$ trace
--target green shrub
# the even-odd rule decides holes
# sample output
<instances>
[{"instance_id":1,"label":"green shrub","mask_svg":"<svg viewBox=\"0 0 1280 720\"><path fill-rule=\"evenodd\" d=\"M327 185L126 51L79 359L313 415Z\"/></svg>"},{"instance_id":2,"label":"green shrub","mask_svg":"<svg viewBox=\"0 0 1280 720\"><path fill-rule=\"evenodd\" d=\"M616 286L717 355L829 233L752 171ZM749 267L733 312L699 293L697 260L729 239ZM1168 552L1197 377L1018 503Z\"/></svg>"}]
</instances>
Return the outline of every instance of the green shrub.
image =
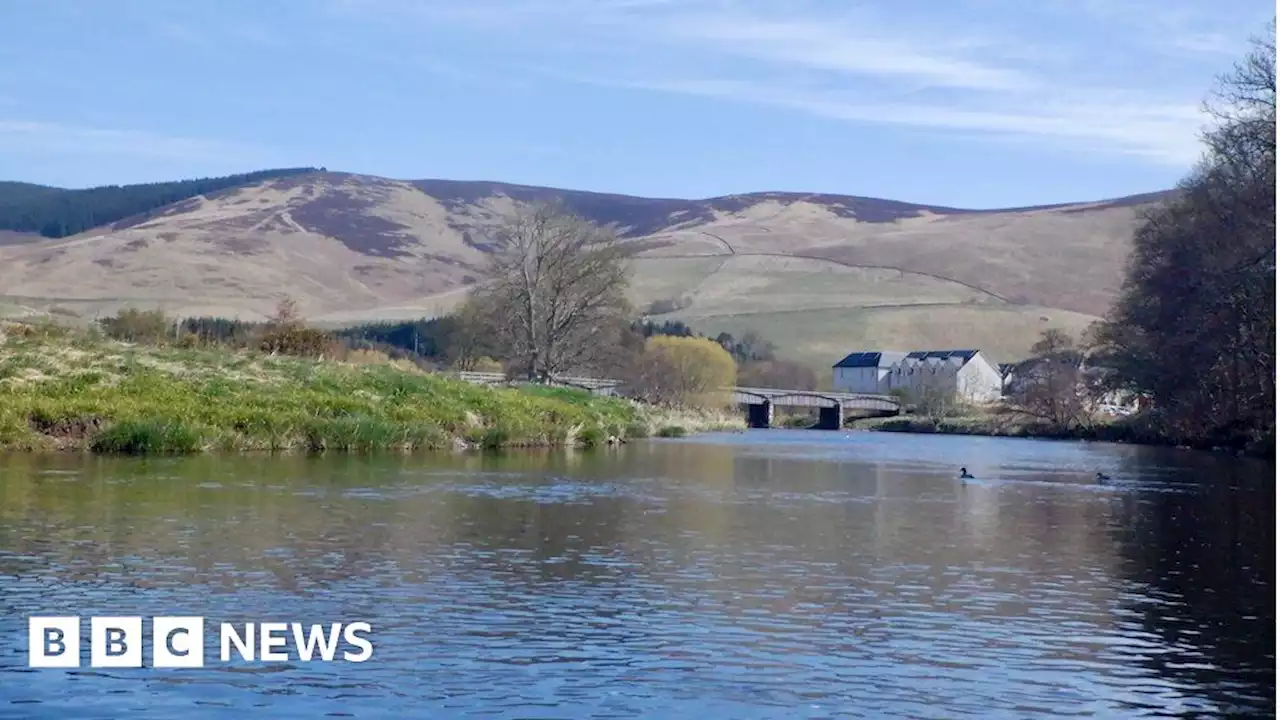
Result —
<instances>
[{"instance_id":1,"label":"green shrub","mask_svg":"<svg viewBox=\"0 0 1280 720\"><path fill-rule=\"evenodd\" d=\"M608 437L605 430L599 427L588 427L578 431L577 438L578 443L585 447L594 447L605 443Z\"/></svg>"},{"instance_id":2,"label":"green shrub","mask_svg":"<svg viewBox=\"0 0 1280 720\"><path fill-rule=\"evenodd\" d=\"M94 436L89 447L94 453L135 455L150 454L185 454L201 451L203 443L199 434L179 421L160 419L128 420L111 425Z\"/></svg>"},{"instance_id":3,"label":"green shrub","mask_svg":"<svg viewBox=\"0 0 1280 720\"><path fill-rule=\"evenodd\" d=\"M333 339L328 333L317 329L298 326L287 326L269 330L264 333L259 344L261 352L311 358L321 357L329 349Z\"/></svg>"}]
</instances>

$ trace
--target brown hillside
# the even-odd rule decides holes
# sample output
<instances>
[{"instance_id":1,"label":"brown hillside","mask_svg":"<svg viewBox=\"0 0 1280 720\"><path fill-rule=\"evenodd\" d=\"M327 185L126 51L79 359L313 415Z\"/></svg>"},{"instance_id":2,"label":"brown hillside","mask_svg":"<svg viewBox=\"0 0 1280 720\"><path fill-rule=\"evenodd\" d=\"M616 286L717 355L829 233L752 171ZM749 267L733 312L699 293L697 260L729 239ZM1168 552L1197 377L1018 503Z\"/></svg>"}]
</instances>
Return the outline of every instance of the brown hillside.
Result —
<instances>
[{"instance_id":1,"label":"brown hillside","mask_svg":"<svg viewBox=\"0 0 1280 720\"><path fill-rule=\"evenodd\" d=\"M815 366L844 344L953 343L957 332L1012 355L1024 350L1045 322L1077 329L1107 308L1118 288L1137 213L1163 194L1038 208L975 211L857 197L771 192L699 200L655 199L483 182L407 181L338 173L315 173L282 178L196 198L60 241L12 237L0 242L0 309L59 306L88 317L124 306L160 307L172 313L264 317L283 294L293 296L312 320L330 324L431 315L447 311L481 275L493 228L519 204L555 198L594 221L614 225L635 252L633 294L642 308L661 300L658 308L705 329L754 327L804 356L810 346ZM805 334L811 324L821 343Z\"/></svg>"}]
</instances>

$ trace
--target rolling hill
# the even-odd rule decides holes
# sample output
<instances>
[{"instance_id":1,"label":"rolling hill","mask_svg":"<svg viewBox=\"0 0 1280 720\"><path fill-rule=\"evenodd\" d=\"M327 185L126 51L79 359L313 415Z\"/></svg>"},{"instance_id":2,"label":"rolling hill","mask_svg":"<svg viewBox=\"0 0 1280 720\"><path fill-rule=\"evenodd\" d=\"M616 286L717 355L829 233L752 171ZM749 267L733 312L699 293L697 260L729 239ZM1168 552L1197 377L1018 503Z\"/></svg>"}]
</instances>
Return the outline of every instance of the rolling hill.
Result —
<instances>
[{"instance_id":1,"label":"rolling hill","mask_svg":"<svg viewBox=\"0 0 1280 720\"><path fill-rule=\"evenodd\" d=\"M681 319L704 332L757 330L787 355L822 368L856 348L980 347L999 360L1018 358L1047 326L1078 331L1107 309L1118 289L1139 211L1165 196L1164 192L1105 201L1002 210L969 210L839 195L765 192L698 200L644 198L488 182L411 181L320 171L248 180L63 238L43 238L26 233L0 232L0 314L105 315L125 306L162 308L171 313L263 318L283 295L293 296L312 322L333 326L377 319L408 319L448 312L482 276L493 228L522 203L558 198L578 214L615 227L632 252L634 301L657 319ZM49 189L25 185L33 203L46 202Z\"/></svg>"}]
</instances>

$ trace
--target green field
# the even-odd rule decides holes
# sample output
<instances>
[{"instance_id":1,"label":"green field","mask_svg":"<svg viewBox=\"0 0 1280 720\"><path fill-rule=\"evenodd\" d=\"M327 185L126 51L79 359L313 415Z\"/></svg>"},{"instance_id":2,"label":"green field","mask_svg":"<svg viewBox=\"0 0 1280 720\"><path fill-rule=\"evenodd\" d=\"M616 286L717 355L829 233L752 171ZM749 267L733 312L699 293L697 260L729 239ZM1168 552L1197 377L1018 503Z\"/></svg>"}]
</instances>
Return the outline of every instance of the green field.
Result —
<instances>
[{"instance_id":1,"label":"green field","mask_svg":"<svg viewBox=\"0 0 1280 720\"><path fill-rule=\"evenodd\" d=\"M684 297L692 302L685 310L701 315L737 314L882 305L950 303L962 304L1000 302L987 294L960 284L928 276L885 269L848 267L827 261L802 258L754 255L735 255L712 258L681 259L649 258L633 261L632 295L642 307L656 300Z\"/></svg>"},{"instance_id":2,"label":"green field","mask_svg":"<svg viewBox=\"0 0 1280 720\"><path fill-rule=\"evenodd\" d=\"M852 267L806 258L747 255L724 256L712 258L647 258L634 261L633 298L642 309L655 300L684 298L679 311L652 316L653 320L683 320L704 334L757 332L777 345L779 354L824 371L850 351L879 349L894 350L978 348L995 362L1020 360L1045 329L1056 328L1079 334L1095 317L1063 310L1007 303L963 284L934 277L885 269Z\"/></svg>"},{"instance_id":3,"label":"green field","mask_svg":"<svg viewBox=\"0 0 1280 720\"><path fill-rule=\"evenodd\" d=\"M881 349L899 350L977 348L994 363L1022 359L1043 330L1054 327L1078 334L1095 318L1060 310L1019 306L979 305L920 305L915 306L846 308L715 315L701 315L692 310L660 317L684 320L704 335L728 332L738 336L752 329L778 346L779 355L796 360L827 374L833 364L852 351Z\"/></svg>"}]
</instances>

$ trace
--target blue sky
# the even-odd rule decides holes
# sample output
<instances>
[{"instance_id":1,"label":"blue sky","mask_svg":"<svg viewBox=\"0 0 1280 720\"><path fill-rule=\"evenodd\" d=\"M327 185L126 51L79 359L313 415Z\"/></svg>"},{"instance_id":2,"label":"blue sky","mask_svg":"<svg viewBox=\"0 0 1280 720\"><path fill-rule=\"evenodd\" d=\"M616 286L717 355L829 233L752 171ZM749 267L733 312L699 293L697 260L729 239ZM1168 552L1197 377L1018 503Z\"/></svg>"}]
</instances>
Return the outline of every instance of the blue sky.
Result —
<instances>
[{"instance_id":1,"label":"blue sky","mask_svg":"<svg viewBox=\"0 0 1280 720\"><path fill-rule=\"evenodd\" d=\"M483 179L653 196L698 197L763 190L833 192L966 207L996 207L1102 198L1167 188L1190 169L1199 154L1200 107L1218 74L1228 71L1275 13L1265 0L785 0L112 0L0 0L0 178L75 187L233 173L269 167L309 165L400 178Z\"/></svg>"}]
</instances>

